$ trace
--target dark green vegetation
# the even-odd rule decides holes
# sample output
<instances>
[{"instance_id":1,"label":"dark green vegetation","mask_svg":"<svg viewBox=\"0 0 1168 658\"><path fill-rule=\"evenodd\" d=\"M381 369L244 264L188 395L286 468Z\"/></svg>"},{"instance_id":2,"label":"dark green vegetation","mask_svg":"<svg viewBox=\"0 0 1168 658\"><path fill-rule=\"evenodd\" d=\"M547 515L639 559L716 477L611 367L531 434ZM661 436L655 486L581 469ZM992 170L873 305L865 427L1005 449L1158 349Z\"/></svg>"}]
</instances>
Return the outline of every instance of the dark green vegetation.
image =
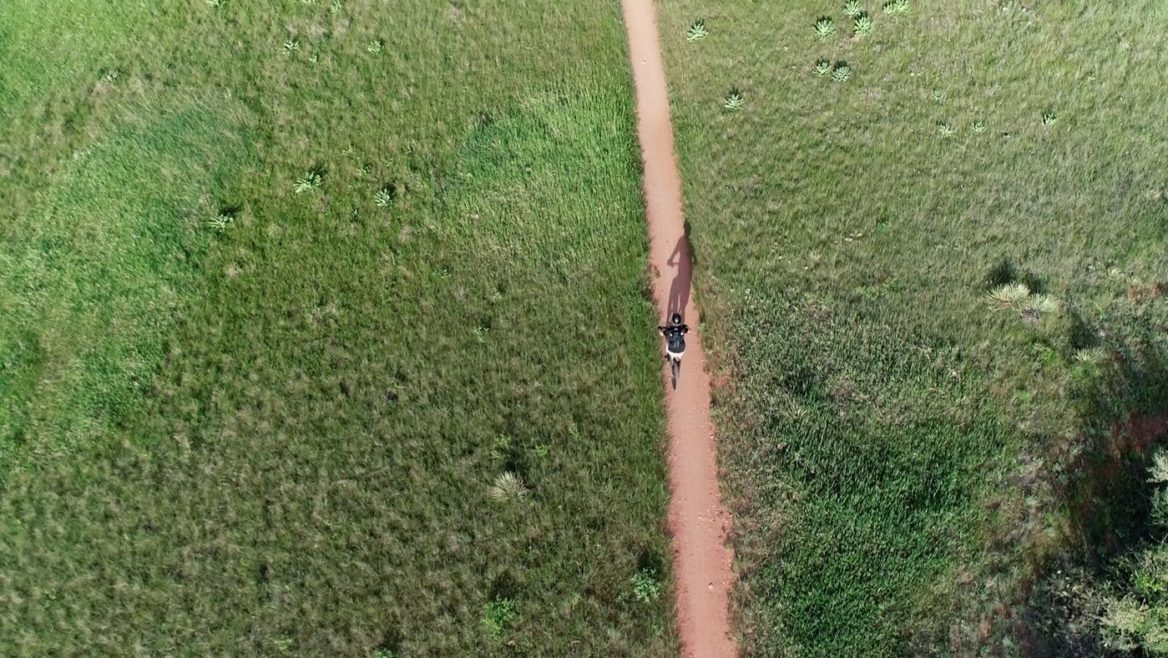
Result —
<instances>
[{"instance_id":1,"label":"dark green vegetation","mask_svg":"<svg viewBox=\"0 0 1168 658\"><path fill-rule=\"evenodd\" d=\"M1138 536L1145 495L1139 463L1150 436L1133 437L1126 419L1168 411L1168 172L1168 124L1162 121L1160 84L1168 64L1162 37L1168 6L1149 0L1125 3L861 2L855 17L845 16L842 3L682 1L662 4L662 23L689 219L701 276L698 290L721 379L716 403L742 575L736 598L745 647L752 655L865 656L1014 654L1021 650L1060 653L1057 612L1026 608L1029 585L1064 559L1095 569ZM705 38L686 38L701 19Z\"/></svg>"},{"instance_id":2,"label":"dark green vegetation","mask_svg":"<svg viewBox=\"0 0 1168 658\"><path fill-rule=\"evenodd\" d=\"M142 3L21 0L0 4L0 200L0 654L11 656L67 652L168 655L661 655L676 650L668 596L645 596L668 587L658 365L651 306L643 293L644 234L630 89L618 6L533 2L304 2Z\"/></svg>"}]
</instances>

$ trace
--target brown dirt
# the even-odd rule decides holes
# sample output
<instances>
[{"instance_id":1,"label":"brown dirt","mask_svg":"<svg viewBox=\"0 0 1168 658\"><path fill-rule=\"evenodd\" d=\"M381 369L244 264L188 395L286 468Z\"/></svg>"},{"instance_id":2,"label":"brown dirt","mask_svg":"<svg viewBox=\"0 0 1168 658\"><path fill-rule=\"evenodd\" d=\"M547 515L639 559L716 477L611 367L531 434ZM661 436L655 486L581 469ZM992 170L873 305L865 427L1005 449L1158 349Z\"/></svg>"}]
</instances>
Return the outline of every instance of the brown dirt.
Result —
<instances>
[{"instance_id":1,"label":"brown dirt","mask_svg":"<svg viewBox=\"0 0 1168 658\"><path fill-rule=\"evenodd\" d=\"M670 390L668 367L663 358L663 380L666 386L669 439L669 476L671 491L669 518L677 596L678 623L684 655L705 658L738 655L729 622L729 592L733 582L732 553L726 544L730 517L722 504L718 483L715 438L710 416L710 390L704 352L697 331L699 316L691 296L692 261L683 218L680 177L677 169L666 85L652 0L622 0L636 91L639 136L644 164L644 190L650 246L650 264L657 274L653 279L653 291L662 319L679 310L691 328L677 390Z\"/></svg>"}]
</instances>

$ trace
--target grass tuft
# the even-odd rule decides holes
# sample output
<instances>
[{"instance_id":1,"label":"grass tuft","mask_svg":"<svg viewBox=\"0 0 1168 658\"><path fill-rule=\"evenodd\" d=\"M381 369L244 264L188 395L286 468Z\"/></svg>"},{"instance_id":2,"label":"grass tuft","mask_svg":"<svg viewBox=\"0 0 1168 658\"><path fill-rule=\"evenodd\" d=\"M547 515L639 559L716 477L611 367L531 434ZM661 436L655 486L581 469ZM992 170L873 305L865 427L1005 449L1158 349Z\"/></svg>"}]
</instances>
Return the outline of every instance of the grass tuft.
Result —
<instances>
[{"instance_id":1,"label":"grass tuft","mask_svg":"<svg viewBox=\"0 0 1168 658\"><path fill-rule=\"evenodd\" d=\"M517 474L510 472L506 472L497 476L488 493L492 499L501 502L516 502L521 500L528 495L529 491L523 481Z\"/></svg>"},{"instance_id":2,"label":"grass tuft","mask_svg":"<svg viewBox=\"0 0 1168 658\"><path fill-rule=\"evenodd\" d=\"M986 294L986 301L992 309L998 310L1019 309L1029 299L1031 292L1028 286L1023 283L1008 283L995 288Z\"/></svg>"}]
</instances>

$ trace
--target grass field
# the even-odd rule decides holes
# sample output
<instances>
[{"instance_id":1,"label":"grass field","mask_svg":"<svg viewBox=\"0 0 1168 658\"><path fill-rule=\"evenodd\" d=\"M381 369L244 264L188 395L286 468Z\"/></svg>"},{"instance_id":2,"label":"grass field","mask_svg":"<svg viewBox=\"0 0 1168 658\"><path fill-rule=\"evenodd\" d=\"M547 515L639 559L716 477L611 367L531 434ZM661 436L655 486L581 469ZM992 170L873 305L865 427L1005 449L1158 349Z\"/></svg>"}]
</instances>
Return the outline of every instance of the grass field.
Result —
<instances>
[{"instance_id":1,"label":"grass field","mask_svg":"<svg viewBox=\"0 0 1168 658\"><path fill-rule=\"evenodd\" d=\"M1158 111L1168 58L1162 46L1168 8L1161 2L1087 3L952 2L858 3L872 24L846 16L841 2L716 3L684 0L659 4L691 235L697 254L698 292L720 377L716 401L741 574L736 599L744 647L751 656L1011 655L1044 642L1021 624L1026 588L1057 555L1082 549L1083 463L1112 457L1109 438L1126 417L1166 410L1168 250L1168 127Z\"/></svg>"},{"instance_id":2,"label":"grass field","mask_svg":"<svg viewBox=\"0 0 1168 658\"><path fill-rule=\"evenodd\" d=\"M665 501L659 363L644 275L645 241L630 84L618 4L335 1L171 3L18 0L0 5L0 199L0 629L2 655L666 655L677 652L663 516Z\"/></svg>"}]
</instances>

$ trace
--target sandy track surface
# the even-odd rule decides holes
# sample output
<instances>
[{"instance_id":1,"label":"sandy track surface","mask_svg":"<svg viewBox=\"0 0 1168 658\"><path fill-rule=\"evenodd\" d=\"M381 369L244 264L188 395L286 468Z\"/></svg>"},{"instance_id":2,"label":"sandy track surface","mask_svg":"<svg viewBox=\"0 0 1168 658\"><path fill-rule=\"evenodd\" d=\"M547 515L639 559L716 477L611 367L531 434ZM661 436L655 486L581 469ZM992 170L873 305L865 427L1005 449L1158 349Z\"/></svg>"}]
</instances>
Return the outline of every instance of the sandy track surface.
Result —
<instances>
[{"instance_id":1,"label":"sandy track surface","mask_svg":"<svg viewBox=\"0 0 1168 658\"><path fill-rule=\"evenodd\" d=\"M677 167L666 85L652 0L622 0L636 91L639 136L644 164L644 194L646 202L654 296L663 319L678 310L691 328L677 390L670 390L668 367L663 358L663 378L666 383L669 438L669 476L671 491L669 522L677 590L677 614L684 655L696 658L709 658L738 655L729 627L729 591L733 581L732 554L726 544L729 516L721 501L717 473L717 455L710 413L709 382L698 327L700 318L690 296L692 265L689 242L685 234L680 179Z\"/></svg>"}]
</instances>

